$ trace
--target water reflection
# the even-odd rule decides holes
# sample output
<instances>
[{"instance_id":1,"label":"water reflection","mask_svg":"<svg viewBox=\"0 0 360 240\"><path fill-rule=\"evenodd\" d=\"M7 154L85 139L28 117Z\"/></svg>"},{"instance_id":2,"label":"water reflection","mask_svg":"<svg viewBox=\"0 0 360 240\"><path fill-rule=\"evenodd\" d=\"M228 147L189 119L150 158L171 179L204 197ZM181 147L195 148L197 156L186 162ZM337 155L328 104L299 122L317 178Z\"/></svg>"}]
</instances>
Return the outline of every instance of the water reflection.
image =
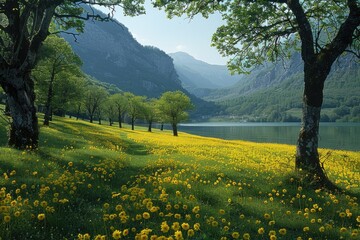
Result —
<instances>
[{"instance_id":1,"label":"water reflection","mask_svg":"<svg viewBox=\"0 0 360 240\"><path fill-rule=\"evenodd\" d=\"M295 145L300 128L300 123L197 123L193 124L181 124L178 130L198 135L227 139L238 139L257 142L269 142L291 144ZM320 127L319 142L319 146L323 148L351 150L360 151L360 123L321 123Z\"/></svg>"}]
</instances>

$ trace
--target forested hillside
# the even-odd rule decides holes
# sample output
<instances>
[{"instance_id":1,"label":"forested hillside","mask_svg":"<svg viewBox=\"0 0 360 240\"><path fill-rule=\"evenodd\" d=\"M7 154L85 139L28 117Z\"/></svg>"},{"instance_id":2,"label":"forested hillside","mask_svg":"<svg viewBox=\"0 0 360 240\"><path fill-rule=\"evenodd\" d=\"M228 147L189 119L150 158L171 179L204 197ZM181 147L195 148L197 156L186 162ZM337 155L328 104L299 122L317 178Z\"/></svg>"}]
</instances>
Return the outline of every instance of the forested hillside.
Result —
<instances>
[{"instance_id":1,"label":"forested hillside","mask_svg":"<svg viewBox=\"0 0 360 240\"><path fill-rule=\"evenodd\" d=\"M243 75L241 79L236 85L226 89L212 90L204 98L205 100L214 101L224 106L227 110L222 114L258 121L300 121L302 103L303 81L303 65L299 54L295 54L289 61L284 61L274 64L268 63L255 69L248 75ZM333 65L332 71L325 83L324 94L324 100L322 114L322 121L360 121L360 98L359 94L360 86L360 64L355 61L349 56L343 58Z\"/></svg>"}]
</instances>

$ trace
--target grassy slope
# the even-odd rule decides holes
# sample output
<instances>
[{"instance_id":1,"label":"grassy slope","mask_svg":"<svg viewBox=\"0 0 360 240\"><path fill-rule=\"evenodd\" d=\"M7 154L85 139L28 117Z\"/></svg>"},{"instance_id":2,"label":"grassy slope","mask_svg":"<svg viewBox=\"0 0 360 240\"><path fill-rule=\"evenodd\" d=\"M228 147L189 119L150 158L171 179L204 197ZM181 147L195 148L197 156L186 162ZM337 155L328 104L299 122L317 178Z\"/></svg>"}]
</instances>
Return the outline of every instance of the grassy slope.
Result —
<instances>
[{"instance_id":1,"label":"grassy slope","mask_svg":"<svg viewBox=\"0 0 360 240\"><path fill-rule=\"evenodd\" d=\"M231 141L200 137L182 133L177 137L172 137L170 132L156 131L150 134L143 129L133 131L56 117L49 128L41 127L40 149L35 151L21 151L0 146L0 239L87 239L89 233L92 239L102 236L112 240L120 230L123 239L132 239L136 236L153 235L180 238L180 233L186 239L226 239L249 237L256 239L269 239L273 233L279 239L310 239L334 239L358 237L360 214L358 207L360 170L360 152L321 150L322 157L330 178L345 190L343 194L333 195L320 190L308 190L292 178L294 146ZM6 141L5 123L0 119L0 142L3 146Z\"/></svg>"}]
</instances>

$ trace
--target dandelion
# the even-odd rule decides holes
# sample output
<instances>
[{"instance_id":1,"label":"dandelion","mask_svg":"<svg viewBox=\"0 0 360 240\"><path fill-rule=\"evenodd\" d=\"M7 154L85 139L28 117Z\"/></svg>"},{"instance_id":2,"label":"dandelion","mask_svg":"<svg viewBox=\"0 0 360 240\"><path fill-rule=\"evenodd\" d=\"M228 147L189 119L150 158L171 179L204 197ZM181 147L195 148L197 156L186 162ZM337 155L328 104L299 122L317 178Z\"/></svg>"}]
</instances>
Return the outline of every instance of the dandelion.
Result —
<instances>
[{"instance_id":1,"label":"dandelion","mask_svg":"<svg viewBox=\"0 0 360 240\"><path fill-rule=\"evenodd\" d=\"M345 233L347 230L347 228L343 227L341 229L340 227L340 232L343 233Z\"/></svg>"},{"instance_id":2,"label":"dandelion","mask_svg":"<svg viewBox=\"0 0 360 240\"><path fill-rule=\"evenodd\" d=\"M271 216L269 215L271 214L265 213L264 216L265 219L270 219Z\"/></svg>"},{"instance_id":3,"label":"dandelion","mask_svg":"<svg viewBox=\"0 0 360 240\"><path fill-rule=\"evenodd\" d=\"M339 215L339 217L344 218L346 217L346 213L344 212L340 212Z\"/></svg>"},{"instance_id":4,"label":"dandelion","mask_svg":"<svg viewBox=\"0 0 360 240\"><path fill-rule=\"evenodd\" d=\"M283 228L279 229L280 236L281 235L286 235L287 232L285 228Z\"/></svg>"},{"instance_id":5,"label":"dandelion","mask_svg":"<svg viewBox=\"0 0 360 240\"><path fill-rule=\"evenodd\" d=\"M37 218L39 221L43 221L45 219L45 215L43 212L42 214L38 214Z\"/></svg>"},{"instance_id":6,"label":"dandelion","mask_svg":"<svg viewBox=\"0 0 360 240\"><path fill-rule=\"evenodd\" d=\"M325 228L326 227L322 226L319 228L319 232L325 232Z\"/></svg>"},{"instance_id":7,"label":"dandelion","mask_svg":"<svg viewBox=\"0 0 360 240\"><path fill-rule=\"evenodd\" d=\"M149 219L150 217L150 213L146 212L144 212L142 216L144 219Z\"/></svg>"},{"instance_id":8,"label":"dandelion","mask_svg":"<svg viewBox=\"0 0 360 240\"><path fill-rule=\"evenodd\" d=\"M262 235L262 233L263 235L265 231L263 227L262 227L258 229L258 234Z\"/></svg>"},{"instance_id":9,"label":"dandelion","mask_svg":"<svg viewBox=\"0 0 360 240\"><path fill-rule=\"evenodd\" d=\"M200 209L200 207L199 206L195 206L192 210L193 213L198 213ZM360 215L358 218L360 222Z\"/></svg>"},{"instance_id":10,"label":"dandelion","mask_svg":"<svg viewBox=\"0 0 360 240\"><path fill-rule=\"evenodd\" d=\"M311 229L308 227L304 227L303 230L305 232L307 232Z\"/></svg>"},{"instance_id":11,"label":"dandelion","mask_svg":"<svg viewBox=\"0 0 360 240\"><path fill-rule=\"evenodd\" d=\"M179 222L174 222L171 227L174 231L178 231L180 229L180 225Z\"/></svg>"},{"instance_id":12,"label":"dandelion","mask_svg":"<svg viewBox=\"0 0 360 240\"><path fill-rule=\"evenodd\" d=\"M9 215L5 215L4 218L4 222L6 223L10 222L11 218Z\"/></svg>"},{"instance_id":13,"label":"dandelion","mask_svg":"<svg viewBox=\"0 0 360 240\"><path fill-rule=\"evenodd\" d=\"M231 236L236 239L238 239L240 235L239 232L233 232Z\"/></svg>"},{"instance_id":14,"label":"dandelion","mask_svg":"<svg viewBox=\"0 0 360 240\"><path fill-rule=\"evenodd\" d=\"M164 233L168 232L170 228L166 221L164 222L162 222L161 227L161 231Z\"/></svg>"},{"instance_id":15,"label":"dandelion","mask_svg":"<svg viewBox=\"0 0 360 240\"><path fill-rule=\"evenodd\" d=\"M244 233L243 235L243 239L245 240L249 240L250 238L250 234L248 233Z\"/></svg>"},{"instance_id":16,"label":"dandelion","mask_svg":"<svg viewBox=\"0 0 360 240\"><path fill-rule=\"evenodd\" d=\"M178 230L179 231L176 231L174 235L176 240L180 240L183 239L182 232Z\"/></svg>"},{"instance_id":17,"label":"dandelion","mask_svg":"<svg viewBox=\"0 0 360 240\"><path fill-rule=\"evenodd\" d=\"M188 223L182 223L181 225L182 229L187 230L191 227L190 226Z\"/></svg>"},{"instance_id":18,"label":"dandelion","mask_svg":"<svg viewBox=\"0 0 360 240\"><path fill-rule=\"evenodd\" d=\"M120 239L121 237L121 231L117 230L115 230L112 234L113 239Z\"/></svg>"},{"instance_id":19,"label":"dandelion","mask_svg":"<svg viewBox=\"0 0 360 240\"><path fill-rule=\"evenodd\" d=\"M187 235L190 237L194 236L195 233L193 229L189 229L187 232Z\"/></svg>"},{"instance_id":20,"label":"dandelion","mask_svg":"<svg viewBox=\"0 0 360 240\"><path fill-rule=\"evenodd\" d=\"M200 223L195 223L194 225L194 229L195 231L199 231L200 229Z\"/></svg>"}]
</instances>

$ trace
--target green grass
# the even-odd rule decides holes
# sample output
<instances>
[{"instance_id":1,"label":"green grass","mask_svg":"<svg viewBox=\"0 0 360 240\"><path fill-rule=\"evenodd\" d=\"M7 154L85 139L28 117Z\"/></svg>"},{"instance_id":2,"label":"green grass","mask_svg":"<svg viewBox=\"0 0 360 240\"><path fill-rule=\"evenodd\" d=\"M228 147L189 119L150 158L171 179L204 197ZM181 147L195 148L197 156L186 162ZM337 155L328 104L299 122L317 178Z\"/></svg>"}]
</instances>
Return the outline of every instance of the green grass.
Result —
<instances>
[{"instance_id":1,"label":"green grass","mask_svg":"<svg viewBox=\"0 0 360 240\"><path fill-rule=\"evenodd\" d=\"M181 239L180 233L184 239L234 239L239 232L239 239L249 236L253 239L295 239L299 236L303 239L358 239L360 212L358 208L360 167L360 152L320 150L329 178L345 190L341 193L332 194L322 190L309 189L294 179L293 166L294 146L233 141L199 137L183 133L177 138L168 131L148 133L145 128L136 127L137 131L131 131L127 125L123 129L64 118L55 117L49 127L40 127L40 149L32 151L21 151L6 147L6 122L0 120L0 220L0 239L99 239L103 237L111 240L120 230L122 239L169 239L169 237ZM171 228L168 232L164 230L166 224Z\"/></svg>"}]
</instances>

